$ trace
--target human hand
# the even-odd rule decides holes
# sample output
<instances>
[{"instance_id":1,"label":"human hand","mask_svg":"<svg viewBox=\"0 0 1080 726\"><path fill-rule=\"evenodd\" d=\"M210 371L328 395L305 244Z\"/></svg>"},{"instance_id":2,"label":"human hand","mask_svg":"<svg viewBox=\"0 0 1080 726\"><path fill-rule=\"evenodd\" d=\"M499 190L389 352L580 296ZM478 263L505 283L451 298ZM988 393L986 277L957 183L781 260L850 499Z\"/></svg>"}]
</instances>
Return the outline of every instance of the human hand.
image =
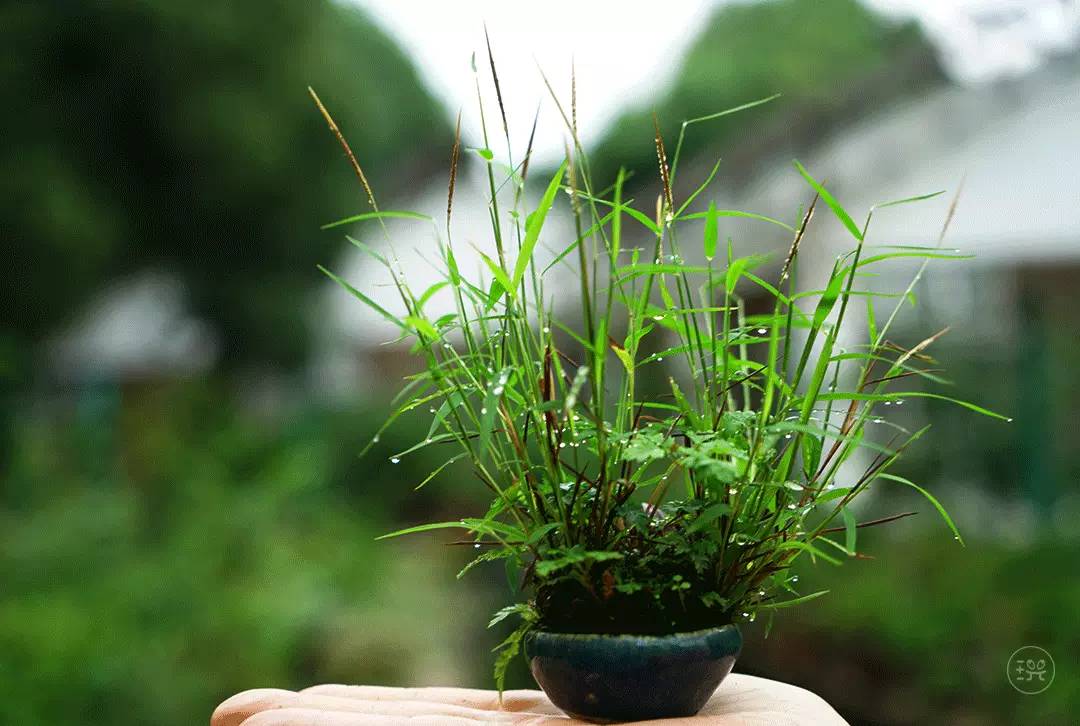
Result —
<instances>
[{"instance_id":1,"label":"human hand","mask_svg":"<svg viewBox=\"0 0 1080 726\"><path fill-rule=\"evenodd\" d=\"M242 692L223 702L214 712L210 726L403 726L473 726L480 723L509 724L516 726L580 726L583 722L564 716L541 691L521 690L504 692L501 706L495 691L453 688L398 688L367 686L321 685L295 692L275 689L259 689ZM639 722L640 726L845 726L846 722L822 699L809 691L783 683L746 675L733 674L727 677L700 713L695 717Z\"/></svg>"}]
</instances>

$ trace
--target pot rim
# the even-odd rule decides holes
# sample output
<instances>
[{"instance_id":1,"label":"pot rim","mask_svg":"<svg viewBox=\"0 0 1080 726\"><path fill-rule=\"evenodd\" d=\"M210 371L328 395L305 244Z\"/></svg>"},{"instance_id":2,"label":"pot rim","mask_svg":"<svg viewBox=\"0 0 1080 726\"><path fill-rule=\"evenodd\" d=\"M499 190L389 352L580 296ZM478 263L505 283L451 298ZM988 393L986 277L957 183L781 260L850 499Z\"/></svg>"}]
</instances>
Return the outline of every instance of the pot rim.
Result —
<instances>
[{"instance_id":1,"label":"pot rim","mask_svg":"<svg viewBox=\"0 0 1080 726\"><path fill-rule=\"evenodd\" d=\"M742 652L743 638L737 626L729 624L721 627L664 635L660 635L553 633L545 631L533 631L527 635L523 644L527 658L549 658L585 663L599 656L619 662L619 669L626 670L649 667L655 658L687 658L693 660L714 660L727 657L736 657Z\"/></svg>"},{"instance_id":2,"label":"pot rim","mask_svg":"<svg viewBox=\"0 0 1080 726\"><path fill-rule=\"evenodd\" d=\"M691 631L679 631L662 635L650 634L618 633L571 633L548 630L540 628L530 631L529 636L533 637L546 636L569 639L626 639L654 641L676 638L681 639L699 637L726 630L733 630L741 635L738 625L734 622L723 625L699 629Z\"/></svg>"}]
</instances>

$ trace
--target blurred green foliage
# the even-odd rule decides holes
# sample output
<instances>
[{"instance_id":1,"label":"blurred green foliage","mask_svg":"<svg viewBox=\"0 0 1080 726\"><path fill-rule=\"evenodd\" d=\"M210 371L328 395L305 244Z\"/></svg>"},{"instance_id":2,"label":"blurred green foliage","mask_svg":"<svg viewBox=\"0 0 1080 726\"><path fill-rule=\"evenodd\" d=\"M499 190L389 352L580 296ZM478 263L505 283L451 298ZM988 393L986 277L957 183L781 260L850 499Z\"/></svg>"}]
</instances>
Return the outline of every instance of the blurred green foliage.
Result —
<instances>
[{"instance_id":1,"label":"blurred green foliage","mask_svg":"<svg viewBox=\"0 0 1080 726\"><path fill-rule=\"evenodd\" d=\"M340 238L319 233L319 225L367 207L363 193L306 91L309 85L317 88L370 175L387 192L403 188L425 170L445 167L451 135L447 116L418 82L414 69L396 45L358 11L341 3L252 0L208 4L152 0L144 2L91 1L75 3L4 3L0 8L0 42L5 48L0 75L6 106L0 134L0 162L8 171L0 182L0 217L3 221L6 257L14 283L0 288L0 339L10 336L21 351L67 320L113 278L148 266L173 271L186 283L196 314L217 326L226 362L297 363L305 352L309 312L302 295L322 279L313 267L339 250Z\"/></svg>"},{"instance_id":2,"label":"blurred green foliage","mask_svg":"<svg viewBox=\"0 0 1080 726\"><path fill-rule=\"evenodd\" d=\"M231 693L260 684L297 688L321 681L386 683L462 678L461 664L475 663L479 681L487 675L487 659L473 635L482 631L490 606L470 609L465 600L484 593L457 588L454 576L468 553L423 539L410 543L376 543L373 539L394 524L418 515L409 483L428 473L405 462L398 466L357 460L355 442L372 433L372 416L311 409L272 421L237 412L228 399L199 384L86 393L78 406L57 405L20 412L15 459L0 488L0 697L5 703L0 722L24 724L188 724L205 721L214 705ZM471 507L468 501L448 501L449 492L432 483L433 506L458 511ZM412 441L407 427L385 436L387 446L403 448Z\"/></svg>"},{"instance_id":3,"label":"blurred green foliage","mask_svg":"<svg viewBox=\"0 0 1080 726\"><path fill-rule=\"evenodd\" d=\"M745 671L771 676L782 670L787 679L825 696L852 724L1067 724L1080 706L1080 680L1069 664L1080 643L1080 620L1055 615L1073 611L1080 600L1080 584L1073 578L1055 582L1055 573L1070 571L1080 552L1080 540L1047 527L1031 541L1016 543L982 538L967 547L916 528L900 538L884 530L868 535L866 551L878 559L839 568L820 567L803 575L832 592L804 610L780 616L768 638L755 631L739 664ZM1024 645L1036 645L1050 652L1057 666L1054 684L1038 696L1025 696L1011 687L1005 674L1011 654Z\"/></svg>"},{"instance_id":4,"label":"blurred green foliage","mask_svg":"<svg viewBox=\"0 0 1080 726\"><path fill-rule=\"evenodd\" d=\"M780 101L700 127L688 127L680 163L687 163L704 154L709 165L722 155L726 160L759 154L780 138L795 141L819 136L827 125L874 109L880 102L938 81L943 77L929 45L916 26L890 24L855 0L776 0L772 2L723 4L708 20L680 66L671 87L647 109L631 110L618 119L592 154L595 180L600 188L613 181L620 165L635 175L639 184L657 177L657 164L652 142L654 135L653 108L657 114L671 160L681 123L779 93L784 97Z\"/></svg>"}]
</instances>

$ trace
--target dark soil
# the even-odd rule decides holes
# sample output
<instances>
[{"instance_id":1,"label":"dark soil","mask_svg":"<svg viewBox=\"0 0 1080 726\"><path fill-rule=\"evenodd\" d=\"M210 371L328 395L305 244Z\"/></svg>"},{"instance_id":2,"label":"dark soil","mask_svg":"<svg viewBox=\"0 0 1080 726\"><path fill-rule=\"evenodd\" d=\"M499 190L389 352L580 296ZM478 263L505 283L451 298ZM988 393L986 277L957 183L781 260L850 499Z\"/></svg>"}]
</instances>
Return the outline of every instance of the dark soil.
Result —
<instances>
[{"instance_id":1,"label":"dark soil","mask_svg":"<svg viewBox=\"0 0 1080 726\"><path fill-rule=\"evenodd\" d=\"M723 626L731 622L731 614L718 608L706 608L697 597L685 597L675 592L668 591L656 596L651 592L644 590L629 594L607 590L602 585L591 589L576 581L564 581L543 587L537 592L536 605L540 615L539 627L550 632L617 634L663 635Z\"/></svg>"}]
</instances>

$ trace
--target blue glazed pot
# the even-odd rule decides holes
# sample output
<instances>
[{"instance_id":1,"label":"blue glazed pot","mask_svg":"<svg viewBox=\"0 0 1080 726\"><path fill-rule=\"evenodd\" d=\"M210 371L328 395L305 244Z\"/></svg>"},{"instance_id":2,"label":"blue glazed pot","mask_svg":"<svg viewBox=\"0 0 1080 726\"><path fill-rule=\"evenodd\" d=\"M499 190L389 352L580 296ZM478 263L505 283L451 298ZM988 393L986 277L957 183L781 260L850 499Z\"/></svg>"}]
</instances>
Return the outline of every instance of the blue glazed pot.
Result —
<instances>
[{"instance_id":1,"label":"blue glazed pot","mask_svg":"<svg viewBox=\"0 0 1080 726\"><path fill-rule=\"evenodd\" d=\"M742 645L741 635L735 624L723 627L663 636L582 634L565 634L537 631L526 637L525 650L534 678L555 705L571 716L597 722L629 721L691 716L697 713L732 669Z\"/></svg>"}]
</instances>

